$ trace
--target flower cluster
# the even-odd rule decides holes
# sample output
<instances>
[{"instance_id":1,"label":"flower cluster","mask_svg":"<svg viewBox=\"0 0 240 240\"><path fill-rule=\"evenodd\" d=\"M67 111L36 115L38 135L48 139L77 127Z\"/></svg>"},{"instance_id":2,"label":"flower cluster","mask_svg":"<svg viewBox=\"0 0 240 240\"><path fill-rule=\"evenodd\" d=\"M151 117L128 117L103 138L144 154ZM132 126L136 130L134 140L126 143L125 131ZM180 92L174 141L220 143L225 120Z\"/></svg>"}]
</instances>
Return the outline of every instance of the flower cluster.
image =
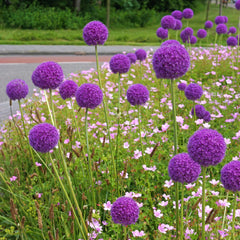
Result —
<instances>
[{"instance_id":1,"label":"flower cluster","mask_svg":"<svg viewBox=\"0 0 240 240\"><path fill-rule=\"evenodd\" d=\"M168 15L164 16L161 20L161 24L162 28L167 29L174 29L176 24L176 21L174 17L170 15Z\"/></svg>"},{"instance_id":2,"label":"flower cluster","mask_svg":"<svg viewBox=\"0 0 240 240\"><path fill-rule=\"evenodd\" d=\"M6 92L8 96L11 100L18 100L22 99L26 97L29 91L29 90L28 86L24 80L20 79L14 79L7 84L6 88Z\"/></svg>"},{"instance_id":3,"label":"flower cluster","mask_svg":"<svg viewBox=\"0 0 240 240\"><path fill-rule=\"evenodd\" d=\"M142 105L146 103L148 101L149 97L149 92L147 88L144 85L140 84L135 84L131 86L130 86L127 91L127 99L131 105L135 106L136 105Z\"/></svg>"},{"instance_id":4,"label":"flower cluster","mask_svg":"<svg viewBox=\"0 0 240 240\"><path fill-rule=\"evenodd\" d=\"M130 58L123 54L118 54L114 55L111 59L109 64L110 68L113 73L120 73L118 74L127 73L129 71L131 64L129 59Z\"/></svg>"},{"instance_id":5,"label":"flower cluster","mask_svg":"<svg viewBox=\"0 0 240 240\"><path fill-rule=\"evenodd\" d=\"M138 60L142 61L146 59L147 55L146 51L143 49L138 49L138 51L137 49L135 53Z\"/></svg>"},{"instance_id":6,"label":"flower cluster","mask_svg":"<svg viewBox=\"0 0 240 240\"><path fill-rule=\"evenodd\" d=\"M74 97L77 90L78 86L73 80L67 80L63 82L62 82L59 87L59 91L60 95L64 100L68 98Z\"/></svg>"},{"instance_id":7,"label":"flower cluster","mask_svg":"<svg viewBox=\"0 0 240 240\"><path fill-rule=\"evenodd\" d=\"M185 95L187 99L192 100L193 100L193 101L198 99L201 98L201 97L203 93L202 87L199 85L195 83L190 83L185 89Z\"/></svg>"},{"instance_id":8,"label":"flower cluster","mask_svg":"<svg viewBox=\"0 0 240 240\"><path fill-rule=\"evenodd\" d=\"M166 39L168 36L168 29L165 29L161 27L159 29L158 27L156 34L159 38L164 39Z\"/></svg>"}]
</instances>

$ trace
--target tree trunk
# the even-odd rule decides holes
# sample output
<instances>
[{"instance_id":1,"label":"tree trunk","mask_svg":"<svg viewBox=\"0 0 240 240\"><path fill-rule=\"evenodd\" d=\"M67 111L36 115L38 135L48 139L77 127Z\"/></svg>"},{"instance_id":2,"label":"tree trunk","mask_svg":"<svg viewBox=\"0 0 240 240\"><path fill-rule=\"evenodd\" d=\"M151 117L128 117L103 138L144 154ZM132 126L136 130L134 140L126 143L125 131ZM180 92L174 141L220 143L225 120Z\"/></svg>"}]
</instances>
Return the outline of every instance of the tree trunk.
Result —
<instances>
[{"instance_id":1,"label":"tree trunk","mask_svg":"<svg viewBox=\"0 0 240 240\"><path fill-rule=\"evenodd\" d=\"M107 17L106 22L107 28L109 28L110 22L110 0L107 0Z\"/></svg>"},{"instance_id":2,"label":"tree trunk","mask_svg":"<svg viewBox=\"0 0 240 240\"><path fill-rule=\"evenodd\" d=\"M209 12L211 1L212 0L208 0L207 4L206 15L206 20L204 21L207 21L208 20Z\"/></svg>"},{"instance_id":3,"label":"tree trunk","mask_svg":"<svg viewBox=\"0 0 240 240\"><path fill-rule=\"evenodd\" d=\"M218 0L216 0L216 5L218 5Z\"/></svg>"},{"instance_id":4,"label":"tree trunk","mask_svg":"<svg viewBox=\"0 0 240 240\"><path fill-rule=\"evenodd\" d=\"M81 2L81 0L75 0L75 4L74 8L75 6L75 10L78 14L80 12Z\"/></svg>"},{"instance_id":5,"label":"tree trunk","mask_svg":"<svg viewBox=\"0 0 240 240\"><path fill-rule=\"evenodd\" d=\"M219 16L222 16L222 10L223 0L220 0L219 11Z\"/></svg>"}]
</instances>

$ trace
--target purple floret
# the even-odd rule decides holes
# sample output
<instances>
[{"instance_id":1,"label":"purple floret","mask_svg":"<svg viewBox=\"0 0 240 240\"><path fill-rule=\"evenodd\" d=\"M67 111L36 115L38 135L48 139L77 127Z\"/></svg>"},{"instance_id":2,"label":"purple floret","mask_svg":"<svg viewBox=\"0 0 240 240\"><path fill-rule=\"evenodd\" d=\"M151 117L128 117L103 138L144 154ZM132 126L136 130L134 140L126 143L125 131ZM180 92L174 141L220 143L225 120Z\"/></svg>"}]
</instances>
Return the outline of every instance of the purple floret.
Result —
<instances>
[{"instance_id":1,"label":"purple floret","mask_svg":"<svg viewBox=\"0 0 240 240\"><path fill-rule=\"evenodd\" d=\"M224 24L219 24L218 26L217 24L216 30L217 34L226 34L228 30L226 25Z\"/></svg>"},{"instance_id":2,"label":"purple floret","mask_svg":"<svg viewBox=\"0 0 240 240\"><path fill-rule=\"evenodd\" d=\"M238 0L237 2L236 0L235 7L238 11L239 9L240 11L240 0Z\"/></svg>"},{"instance_id":3,"label":"purple floret","mask_svg":"<svg viewBox=\"0 0 240 240\"><path fill-rule=\"evenodd\" d=\"M203 119L204 116L206 111L204 107L205 106L199 105L195 105L195 114L198 119ZM194 110L192 107L191 113L193 116Z\"/></svg>"},{"instance_id":4,"label":"purple floret","mask_svg":"<svg viewBox=\"0 0 240 240\"><path fill-rule=\"evenodd\" d=\"M129 71L131 64L129 59L126 55L122 54L117 54L115 55L111 58L109 65L110 65L111 72L112 71L114 73L120 73L118 74L127 73Z\"/></svg>"},{"instance_id":5,"label":"purple floret","mask_svg":"<svg viewBox=\"0 0 240 240\"><path fill-rule=\"evenodd\" d=\"M63 71L61 67L58 63L50 61L48 62L44 62L37 66L32 75L32 80L34 85L42 89L55 89L60 85L63 80L64 76Z\"/></svg>"},{"instance_id":6,"label":"purple floret","mask_svg":"<svg viewBox=\"0 0 240 240\"><path fill-rule=\"evenodd\" d=\"M221 182L223 185L225 189L235 192L238 191L240 191L240 161L236 160L237 161L232 161L228 163L222 168L221 173Z\"/></svg>"},{"instance_id":7,"label":"purple floret","mask_svg":"<svg viewBox=\"0 0 240 240\"><path fill-rule=\"evenodd\" d=\"M197 40L196 36L191 36L190 39L190 44L194 45L197 41ZM189 40L188 41L189 43Z\"/></svg>"},{"instance_id":8,"label":"purple floret","mask_svg":"<svg viewBox=\"0 0 240 240\"><path fill-rule=\"evenodd\" d=\"M161 47L166 46L172 45L173 44L177 45L181 45L179 41L172 39L165 41L161 44Z\"/></svg>"},{"instance_id":9,"label":"purple floret","mask_svg":"<svg viewBox=\"0 0 240 240\"><path fill-rule=\"evenodd\" d=\"M178 88L180 91L184 91L187 86L185 83L180 83L178 84Z\"/></svg>"},{"instance_id":10,"label":"purple floret","mask_svg":"<svg viewBox=\"0 0 240 240\"><path fill-rule=\"evenodd\" d=\"M139 49L135 51L136 56L138 60L142 61L146 59L147 55L146 51L143 49Z\"/></svg>"},{"instance_id":11,"label":"purple floret","mask_svg":"<svg viewBox=\"0 0 240 240\"><path fill-rule=\"evenodd\" d=\"M103 95L102 91L98 85L89 83L83 83L77 90L75 96L76 96L76 100L79 106L83 108L88 108L93 109L100 105L103 99Z\"/></svg>"},{"instance_id":12,"label":"purple floret","mask_svg":"<svg viewBox=\"0 0 240 240\"><path fill-rule=\"evenodd\" d=\"M155 70L156 76L157 78L170 79L172 79L180 77L184 75L188 70L190 66L190 57L188 52L183 46L176 44L170 44L172 45L162 46L158 49L157 49L153 55L152 61L154 72Z\"/></svg>"},{"instance_id":13,"label":"purple floret","mask_svg":"<svg viewBox=\"0 0 240 240\"><path fill-rule=\"evenodd\" d=\"M136 54L134 53L129 53L125 55L129 58L131 64L134 64L137 60Z\"/></svg>"},{"instance_id":14,"label":"purple floret","mask_svg":"<svg viewBox=\"0 0 240 240\"><path fill-rule=\"evenodd\" d=\"M229 28L228 33L229 35L229 33L234 34L235 34L237 30L235 30L237 29L233 26Z\"/></svg>"},{"instance_id":15,"label":"purple floret","mask_svg":"<svg viewBox=\"0 0 240 240\"><path fill-rule=\"evenodd\" d=\"M139 217L139 208L136 202L136 201L131 198L127 197L120 197L113 203L111 209L111 213L112 219L114 223L119 224L126 226L136 223Z\"/></svg>"},{"instance_id":16,"label":"purple floret","mask_svg":"<svg viewBox=\"0 0 240 240\"><path fill-rule=\"evenodd\" d=\"M199 29L197 33L197 37L198 37L202 39L206 37L207 35L207 31L204 29Z\"/></svg>"},{"instance_id":17,"label":"purple floret","mask_svg":"<svg viewBox=\"0 0 240 240\"><path fill-rule=\"evenodd\" d=\"M182 28L182 22L181 21L176 19L176 24L174 30L181 30Z\"/></svg>"},{"instance_id":18,"label":"purple floret","mask_svg":"<svg viewBox=\"0 0 240 240\"><path fill-rule=\"evenodd\" d=\"M203 118L204 121L206 122L210 122L211 120L211 115L209 111L205 111Z\"/></svg>"},{"instance_id":19,"label":"purple floret","mask_svg":"<svg viewBox=\"0 0 240 240\"><path fill-rule=\"evenodd\" d=\"M29 90L28 86L24 80L20 79L14 79L7 84L6 89L6 93L11 100L18 100L22 99L26 97L29 91Z\"/></svg>"},{"instance_id":20,"label":"purple floret","mask_svg":"<svg viewBox=\"0 0 240 240\"><path fill-rule=\"evenodd\" d=\"M182 153L175 155L170 161L168 167L168 172L171 179L177 182L179 182L183 184L186 183L191 183L197 180L198 177L201 172L201 166L196 162L192 160L188 153Z\"/></svg>"},{"instance_id":21,"label":"purple floret","mask_svg":"<svg viewBox=\"0 0 240 240\"><path fill-rule=\"evenodd\" d=\"M202 166L203 166L207 167L211 165L214 166L221 162L223 159L225 155L226 148L226 144L222 135L215 130L209 129L202 129L197 131L190 137L190 138L188 142L188 152L191 158Z\"/></svg>"},{"instance_id":22,"label":"purple floret","mask_svg":"<svg viewBox=\"0 0 240 240\"><path fill-rule=\"evenodd\" d=\"M168 29L165 29L161 27L159 29L158 27L156 34L159 38L164 39L166 39L168 36Z\"/></svg>"},{"instance_id":23,"label":"purple floret","mask_svg":"<svg viewBox=\"0 0 240 240\"><path fill-rule=\"evenodd\" d=\"M201 86L195 83L191 83L186 87L185 91L185 95L187 99L195 101L194 100L200 99L203 93L203 91Z\"/></svg>"},{"instance_id":24,"label":"purple floret","mask_svg":"<svg viewBox=\"0 0 240 240\"><path fill-rule=\"evenodd\" d=\"M215 23L216 25L220 24L224 24L225 22L225 18L222 16L217 16L215 19Z\"/></svg>"},{"instance_id":25,"label":"purple floret","mask_svg":"<svg viewBox=\"0 0 240 240\"><path fill-rule=\"evenodd\" d=\"M167 29L174 29L176 24L176 22L175 18L170 15L168 15L164 16L161 20L161 24L162 28Z\"/></svg>"},{"instance_id":26,"label":"purple floret","mask_svg":"<svg viewBox=\"0 0 240 240\"><path fill-rule=\"evenodd\" d=\"M30 130L29 135L29 142L32 147L37 151L42 153L46 153L53 149L58 143L60 137L57 129L52 125L48 123L42 123L35 126Z\"/></svg>"},{"instance_id":27,"label":"purple floret","mask_svg":"<svg viewBox=\"0 0 240 240\"><path fill-rule=\"evenodd\" d=\"M178 10L176 10L172 12L171 15L171 17L172 15L175 19L180 20L183 18L182 12Z\"/></svg>"},{"instance_id":28,"label":"purple floret","mask_svg":"<svg viewBox=\"0 0 240 240\"><path fill-rule=\"evenodd\" d=\"M228 21L228 17L227 16L223 16L224 20L224 23L227 23Z\"/></svg>"},{"instance_id":29,"label":"purple floret","mask_svg":"<svg viewBox=\"0 0 240 240\"><path fill-rule=\"evenodd\" d=\"M127 91L127 99L131 105L135 106L136 105L142 105L146 103L148 101L149 97L149 92L147 88L144 85L140 84L135 84L131 86L130 86Z\"/></svg>"},{"instance_id":30,"label":"purple floret","mask_svg":"<svg viewBox=\"0 0 240 240\"><path fill-rule=\"evenodd\" d=\"M85 26L83 29L83 38L86 44L89 45L102 45L104 44L108 37L108 30L107 28L102 22L98 21L92 21L85 25Z\"/></svg>"},{"instance_id":31,"label":"purple floret","mask_svg":"<svg viewBox=\"0 0 240 240\"><path fill-rule=\"evenodd\" d=\"M183 18L187 19L191 19L193 17L194 13L192 9L188 8L187 8L183 10L182 15L183 13Z\"/></svg>"},{"instance_id":32,"label":"purple floret","mask_svg":"<svg viewBox=\"0 0 240 240\"><path fill-rule=\"evenodd\" d=\"M74 96L75 96L76 90L77 92L78 85L72 80L67 80L63 82L62 82L59 87L59 91L60 95L64 100L68 98L70 98Z\"/></svg>"},{"instance_id":33,"label":"purple floret","mask_svg":"<svg viewBox=\"0 0 240 240\"><path fill-rule=\"evenodd\" d=\"M213 26L213 22L209 20L208 19L205 23L205 28L208 29L212 28Z\"/></svg>"}]
</instances>

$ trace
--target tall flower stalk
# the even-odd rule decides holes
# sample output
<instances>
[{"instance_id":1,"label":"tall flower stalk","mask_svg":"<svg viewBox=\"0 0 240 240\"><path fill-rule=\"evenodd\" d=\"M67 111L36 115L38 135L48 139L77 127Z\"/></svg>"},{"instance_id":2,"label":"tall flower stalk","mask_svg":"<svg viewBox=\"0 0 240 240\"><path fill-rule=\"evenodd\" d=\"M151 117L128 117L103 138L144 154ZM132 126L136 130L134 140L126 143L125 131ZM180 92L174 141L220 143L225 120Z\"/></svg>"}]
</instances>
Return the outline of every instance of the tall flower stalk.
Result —
<instances>
[{"instance_id":1,"label":"tall flower stalk","mask_svg":"<svg viewBox=\"0 0 240 240\"><path fill-rule=\"evenodd\" d=\"M205 240L205 207L206 195L205 191L206 187L206 169L207 169L206 167L202 167L202 172L203 178L202 182L203 180L202 187L202 240Z\"/></svg>"}]
</instances>

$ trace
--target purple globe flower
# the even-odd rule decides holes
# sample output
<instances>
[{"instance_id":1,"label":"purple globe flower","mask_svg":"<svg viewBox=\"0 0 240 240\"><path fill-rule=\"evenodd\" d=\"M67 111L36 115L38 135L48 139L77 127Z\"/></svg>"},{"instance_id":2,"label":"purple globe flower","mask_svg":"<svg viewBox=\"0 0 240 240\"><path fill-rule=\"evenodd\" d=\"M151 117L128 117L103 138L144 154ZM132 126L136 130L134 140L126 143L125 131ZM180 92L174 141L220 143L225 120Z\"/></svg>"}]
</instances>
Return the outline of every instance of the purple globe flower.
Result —
<instances>
[{"instance_id":1,"label":"purple globe flower","mask_svg":"<svg viewBox=\"0 0 240 240\"><path fill-rule=\"evenodd\" d=\"M98 85L93 84L89 83L84 83L86 84L82 84L77 90L75 96L76 96L76 100L79 106L83 108L88 108L93 109L100 105L103 99L103 95L102 91Z\"/></svg>"},{"instance_id":2,"label":"purple globe flower","mask_svg":"<svg viewBox=\"0 0 240 240\"><path fill-rule=\"evenodd\" d=\"M44 62L37 66L32 75L32 80L34 85L42 89L55 89L60 85L63 80L64 76L63 71L61 67L58 63L50 61L48 62Z\"/></svg>"},{"instance_id":3,"label":"purple globe flower","mask_svg":"<svg viewBox=\"0 0 240 240\"><path fill-rule=\"evenodd\" d=\"M224 23L227 23L228 21L228 17L227 16L223 16L224 20Z\"/></svg>"},{"instance_id":4,"label":"purple globe flower","mask_svg":"<svg viewBox=\"0 0 240 240\"><path fill-rule=\"evenodd\" d=\"M184 29L185 35L187 35L189 37L193 35L193 29L189 27L188 27Z\"/></svg>"},{"instance_id":5,"label":"purple globe flower","mask_svg":"<svg viewBox=\"0 0 240 240\"><path fill-rule=\"evenodd\" d=\"M197 38L195 36L191 36L190 39L190 44L194 45L197 41ZM189 43L189 40L188 41Z\"/></svg>"},{"instance_id":6,"label":"purple globe flower","mask_svg":"<svg viewBox=\"0 0 240 240\"><path fill-rule=\"evenodd\" d=\"M221 182L223 185L225 189L235 192L238 191L240 191L240 161L231 161L224 166L221 171Z\"/></svg>"},{"instance_id":7,"label":"purple globe flower","mask_svg":"<svg viewBox=\"0 0 240 240\"><path fill-rule=\"evenodd\" d=\"M191 19L193 17L194 13L192 9L188 8L187 8L183 10L182 15L183 13L183 18L187 19Z\"/></svg>"},{"instance_id":8,"label":"purple globe flower","mask_svg":"<svg viewBox=\"0 0 240 240\"><path fill-rule=\"evenodd\" d=\"M135 53L138 60L142 61L146 59L147 55L146 51L143 49L138 49L138 51L137 49Z\"/></svg>"},{"instance_id":9,"label":"purple globe flower","mask_svg":"<svg viewBox=\"0 0 240 240\"><path fill-rule=\"evenodd\" d=\"M201 98L201 97L203 93L202 87L199 85L195 83L191 83L186 87L185 91L185 95L187 99L192 100L193 100L193 101L198 99Z\"/></svg>"},{"instance_id":10,"label":"purple globe flower","mask_svg":"<svg viewBox=\"0 0 240 240\"><path fill-rule=\"evenodd\" d=\"M208 29L212 28L213 26L213 22L208 20L208 21L205 22L205 28Z\"/></svg>"},{"instance_id":11,"label":"purple globe flower","mask_svg":"<svg viewBox=\"0 0 240 240\"><path fill-rule=\"evenodd\" d=\"M208 167L208 166L212 165L216 165L222 161L225 155L226 147L226 145L223 136L215 130L209 129L203 129L196 131L190 138L188 144L188 152L191 158L202 166Z\"/></svg>"},{"instance_id":12,"label":"purple globe flower","mask_svg":"<svg viewBox=\"0 0 240 240\"><path fill-rule=\"evenodd\" d=\"M191 183L197 180L198 177L201 172L201 166L196 162L192 160L188 153L182 153L175 155L170 161L168 167L168 172L171 179L177 182L179 182L183 184L186 183Z\"/></svg>"},{"instance_id":13,"label":"purple globe flower","mask_svg":"<svg viewBox=\"0 0 240 240\"><path fill-rule=\"evenodd\" d=\"M223 16L217 16L215 19L215 23L216 25L225 23L225 20Z\"/></svg>"},{"instance_id":14,"label":"purple globe flower","mask_svg":"<svg viewBox=\"0 0 240 240\"><path fill-rule=\"evenodd\" d=\"M176 22L175 18L170 15L168 15L164 16L161 20L161 24L162 28L167 29L174 29L176 24Z\"/></svg>"},{"instance_id":15,"label":"purple globe flower","mask_svg":"<svg viewBox=\"0 0 240 240\"><path fill-rule=\"evenodd\" d=\"M227 45L230 46L236 46L238 43L238 39L237 41L236 37L230 36L227 40Z\"/></svg>"},{"instance_id":16,"label":"purple globe flower","mask_svg":"<svg viewBox=\"0 0 240 240\"><path fill-rule=\"evenodd\" d=\"M183 46L176 44L170 44L172 45L167 45L163 46L156 50L154 54L152 59L153 67L154 70L157 78L170 79L172 79L180 77L184 75L188 70L190 66L190 57L188 52Z\"/></svg>"},{"instance_id":17,"label":"purple globe flower","mask_svg":"<svg viewBox=\"0 0 240 240\"><path fill-rule=\"evenodd\" d=\"M187 86L185 83L180 83L178 84L178 88L180 91L184 91Z\"/></svg>"},{"instance_id":18,"label":"purple globe flower","mask_svg":"<svg viewBox=\"0 0 240 240\"><path fill-rule=\"evenodd\" d=\"M224 24L219 24L218 26L217 24L216 30L217 34L226 34L228 30L226 25Z\"/></svg>"},{"instance_id":19,"label":"purple globe flower","mask_svg":"<svg viewBox=\"0 0 240 240\"><path fill-rule=\"evenodd\" d=\"M6 93L11 100L18 100L22 99L26 97L29 91L29 90L28 86L24 80L18 79L14 79L7 84L6 89Z\"/></svg>"},{"instance_id":20,"label":"purple globe flower","mask_svg":"<svg viewBox=\"0 0 240 240\"><path fill-rule=\"evenodd\" d=\"M206 37L207 35L207 31L204 29L199 29L197 33L197 37L198 37L202 39Z\"/></svg>"},{"instance_id":21,"label":"purple globe flower","mask_svg":"<svg viewBox=\"0 0 240 240\"><path fill-rule=\"evenodd\" d=\"M176 24L174 30L181 30L182 28L182 22L181 21L176 19Z\"/></svg>"},{"instance_id":22,"label":"purple globe flower","mask_svg":"<svg viewBox=\"0 0 240 240\"><path fill-rule=\"evenodd\" d=\"M229 34L235 34L237 30L235 30L237 29L233 26L229 28L228 33Z\"/></svg>"},{"instance_id":23,"label":"purple globe flower","mask_svg":"<svg viewBox=\"0 0 240 240\"><path fill-rule=\"evenodd\" d=\"M185 34L185 30L183 30L182 32L181 30L180 37L182 39L183 43L186 43L190 37L189 37Z\"/></svg>"},{"instance_id":24,"label":"purple globe flower","mask_svg":"<svg viewBox=\"0 0 240 240\"><path fill-rule=\"evenodd\" d=\"M112 205L111 210L111 214L113 222L117 224L121 224L125 226L131 225L136 223L139 217L139 208L136 202L132 198L124 197L119 197Z\"/></svg>"},{"instance_id":25,"label":"purple globe flower","mask_svg":"<svg viewBox=\"0 0 240 240\"><path fill-rule=\"evenodd\" d=\"M111 58L109 65L110 65L111 72L112 71L114 73L120 73L118 74L127 73L129 71L131 64L129 59L126 55L122 54L117 54L115 55Z\"/></svg>"},{"instance_id":26,"label":"purple globe flower","mask_svg":"<svg viewBox=\"0 0 240 240\"><path fill-rule=\"evenodd\" d=\"M209 111L205 111L203 118L204 121L206 122L210 122L211 120L211 116Z\"/></svg>"},{"instance_id":27,"label":"purple globe flower","mask_svg":"<svg viewBox=\"0 0 240 240\"><path fill-rule=\"evenodd\" d=\"M142 105L146 103L148 101L149 97L149 92L147 88L144 85L140 84L135 84L131 86L130 86L127 91L127 99L131 105L135 106L136 105Z\"/></svg>"},{"instance_id":28,"label":"purple globe flower","mask_svg":"<svg viewBox=\"0 0 240 240\"><path fill-rule=\"evenodd\" d=\"M191 36L193 36L193 29L189 27L185 28L180 34L180 36L183 42L185 42L191 39Z\"/></svg>"},{"instance_id":29,"label":"purple globe flower","mask_svg":"<svg viewBox=\"0 0 240 240\"><path fill-rule=\"evenodd\" d=\"M35 126L30 130L29 135L29 142L32 147L37 151L42 153L46 153L53 149L58 143L60 137L57 129L52 125L48 123L42 123Z\"/></svg>"},{"instance_id":30,"label":"purple globe flower","mask_svg":"<svg viewBox=\"0 0 240 240\"><path fill-rule=\"evenodd\" d=\"M74 96L75 96L76 90L77 92L78 85L72 80L67 80L63 82L62 82L59 87L59 91L60 95L64 100L68 98L70 98Z\"/></svg>"},{"instance_id":31,"label":"purple globe flower","mask_svg":"<svg viewBox=\"0 0 240 240\"><path fill-rule=\"evenodd\" d=\"M131 64L134 64L136 62L137 58L135 53L129 53L126 55L129 59Z\"/></svg>"},{"instance_id":32,"label":"purple globe flower","mask_svg":"<svg viewBox=\"0 0 240 240\"><path fill-rule=\"evenodd\" d=\"M175 19L180 20L183 18L183 15L181 11L177 10L176 10L172 12L171 15L171 17L172 15Z\"/></svg>"},{"instance_id":33,"label":"purple globe flower","mask_svg":"<svg viewBox=\"0 0 240 240\"><path fill-rule=\"evenodd\" d=\"M178 43L178 41L173 39L173 41L171 38L170 40L164 41L161 45L161 47L166 46L172 45L173 44L182 46L181 45L179 41Z\"/></svg>"},{"instance_id":34,"label":"purple globe flower","mask_svg":"<svg viewBox=\"0 0 240 240\"><path fill-rule=\"evenodd\" d=\"M102 22L98 21L92 21L85 25L85 26L83 29L83 38L86 44L89 45L102 45L104 44L108 37L108 30L107 28Z\"/></svg>"},{"instance_id":35,"label":"purple globe flower","mask_svg":"<svg viewBox=\"0 0 240 240\"><path fill-rule=\"evenodd\" d=\"M206 111L204 107L205 106L199 105L195 105L195 115L196 115L198 119L203 119L204 116ZM192 107L191 114L193 115L194 114L194 110Z\"/></svg>"},{"instance_id":36,"label":"purple globe flower","mask_svg":"<svg viewBox=\"0 0 240 240\"><path fill-rule=\"evenodd\" d=\"M239 0L235 2L235 8L238 10L240 10L240 0Z\"/></svg>"},{"instance_id":37,"label":"purple globe flower","mask_svg":"<svg viewBox=\"0 0 240 240\"><path fill-rule=\"evenodd\" d=\"M168 36L168 29L165 29L161 27L159 29L158 27L156 34L159 38L164 39L166 39Z\"/></svg>"}]
</instances>

